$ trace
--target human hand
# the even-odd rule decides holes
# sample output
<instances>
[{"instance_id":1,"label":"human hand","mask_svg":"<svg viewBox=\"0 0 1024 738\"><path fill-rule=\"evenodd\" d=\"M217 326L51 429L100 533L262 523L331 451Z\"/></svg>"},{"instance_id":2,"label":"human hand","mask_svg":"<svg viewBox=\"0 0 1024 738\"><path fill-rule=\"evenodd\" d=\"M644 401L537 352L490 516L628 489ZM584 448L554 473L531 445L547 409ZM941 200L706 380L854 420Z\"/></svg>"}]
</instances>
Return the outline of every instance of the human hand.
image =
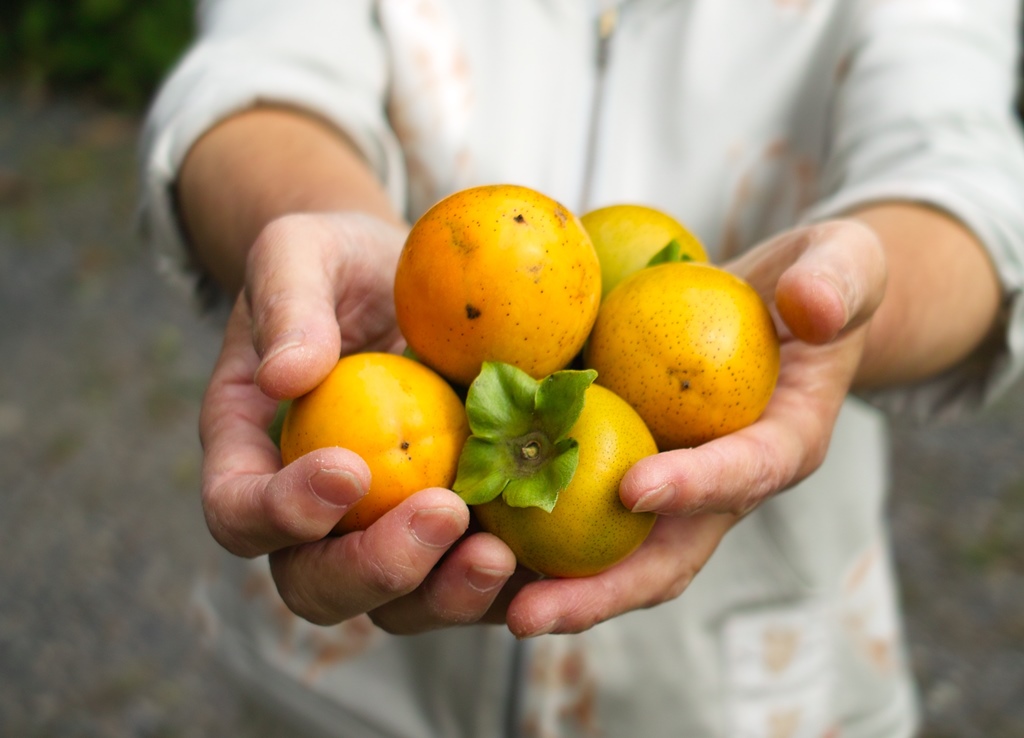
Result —
<instances>
[{"instance_id":1,"label":"human hand","mask_svg":"<svg viewBox=\"0 0 1024 738\"><path fill-rule=\"evenodd\" d=\"M774 314L781 341L781 369L775 392L762 417L749 427L691 449L664 452L638 462L620 484L620 497L631 510L653 510L661 515L648 539L630 558L596 576L581 579L546 580L528 584L511 600L506 615L509 628L520 638L550 632L578 632L624 612L654 605L679 596L702 568L728 530L763 501L803 480L822 463L842 404L853 381L864 350L867 323L881 302L886 282L886 257L877 235L858 221L846 220L794 229L764 243L725 267L752 283Z\"/></svg>"},{"instance_id":2,"label":"human hand","mask_svg":"<svg viewBox=\"0 0 1024 738\"><path fill-rule=\"evenodd\" d=\"M273 576L284 602L297 614L315 623L331 624L365 612L387 631L407 633L476 620L485 615L516 565L511 551L490 534L465 535L470 520L467 506L449 490L431 489L416 493L368 529L338 537L329 534L347 510L361 498L369 484L369 469L356 454L341 448L321 449L282 468L279 452L265 432L280 399L296 397L318 385L342 354L363 350L397 351L404 345L393 318L393 271L406 233L375 218L352 214L290 216L274 222L263 231L249 253L245 290L234 306L201 412L200 431L204 449L202 506L212 535L228 551L248 558L268 553Z\"/></svg>"}]
</instances>

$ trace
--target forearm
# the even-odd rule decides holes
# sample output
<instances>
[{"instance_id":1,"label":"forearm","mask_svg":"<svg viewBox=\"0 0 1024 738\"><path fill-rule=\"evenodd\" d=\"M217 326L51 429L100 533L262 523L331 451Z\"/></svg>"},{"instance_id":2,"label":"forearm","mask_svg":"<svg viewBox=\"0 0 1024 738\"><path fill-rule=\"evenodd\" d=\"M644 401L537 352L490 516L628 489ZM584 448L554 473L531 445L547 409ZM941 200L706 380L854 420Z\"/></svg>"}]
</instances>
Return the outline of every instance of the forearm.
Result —
<instances>
[{"instance_id":1,"label":"forearm","mask_svg":"<svg viewBox=\"0 0 1024 738\"><path fill-rule=\"evenodd\" d=\"M954 365L969 355L994 330L1000 299L1000 288L996 272L982 246L964 226L946 214L923 206L895 203L866 208L854 216L874 229L881 240L887 257L888 278L885 296L869 325L866 349L854 383L857 388L867 388L911 382L931 376Z\"/></svg>"},{"instance_id":2,"label":"forearm","mask_svg":"<svg viewBox=\"0 0 1024 738\"><path fill-rule=\"evenodd\" d=\"M397 224L402 222L377 179L341 133L314 118L289 110L261 107L229 118L204 135L187 155L178 180L178 197L184 224L196 256L203 268L230 294L236 294L243 283L247 251L265 225L279 216L297 212L360 210Z\"/></svg>"}]
</instances>

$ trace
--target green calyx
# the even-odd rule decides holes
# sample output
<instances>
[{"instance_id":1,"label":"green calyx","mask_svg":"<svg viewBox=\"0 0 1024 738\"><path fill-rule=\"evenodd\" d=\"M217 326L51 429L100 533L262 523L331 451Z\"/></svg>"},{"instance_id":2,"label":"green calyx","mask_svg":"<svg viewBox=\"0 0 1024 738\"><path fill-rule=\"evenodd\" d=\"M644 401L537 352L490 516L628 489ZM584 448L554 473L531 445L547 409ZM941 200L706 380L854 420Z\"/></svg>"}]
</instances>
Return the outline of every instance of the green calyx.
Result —
<instances>
[{"instance_id":1,"label":"green calyx","mask_svg":"<svg viewBox=\"0 0 1024 738\"><path fill-rule=\"evenodd\" d=\"M267 430L269 436L276 446L280 449L282 431L285 417L291 404L291 400L284 400L279 402L272 420Z\"/></svg>"},{"instance_id":2,"label":"green calyx","mask_svg":"<svg viewBox=\"0 0 1024 738\"><path fill-rule=\"evenodd\" d=\"M597 376L596 371L560 370L539 381L514 366L498 362L485 362L480 373L468 389L466 405L471 434L462 451L453 490L471 505L483 504L502 496L505 503L513 507L539 507L549 512L554 508L560 492L571 482L578 463L578 443L567 435L583 409L585 391Z\"/></svg>"},{"instance_id":3,"label":"green calyx","mask_svg":"<svg viewBox=\"0 0 1024 738\"><path fill-rule=\"evenodd\" d=\"M674 237L665 247L651 257L646 266L653 266L664 263L686 262L694 260L689 254L683 253L682 246Z\"/></svg>"}]
</instances>

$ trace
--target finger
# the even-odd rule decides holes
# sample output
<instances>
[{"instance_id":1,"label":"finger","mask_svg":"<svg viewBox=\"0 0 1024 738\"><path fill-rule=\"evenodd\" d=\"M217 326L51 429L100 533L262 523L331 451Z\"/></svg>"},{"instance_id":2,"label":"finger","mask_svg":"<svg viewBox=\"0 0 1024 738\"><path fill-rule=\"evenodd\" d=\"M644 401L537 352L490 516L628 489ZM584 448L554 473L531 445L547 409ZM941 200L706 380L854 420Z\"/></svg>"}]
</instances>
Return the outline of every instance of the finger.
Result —
<instances>
[{"instance_id":1,"label":"finger","mask_svg":"<svg viewBox=\"0 0 1024 738\"><path fill-rule=\"evenodd\" d=\"M511 603L522 589L529 584L542 579L541 575L523 566L518 566L513 574L497 595L488 611L481 617L480 622L491 624L507 624L507 612Z\"/></svg>"},{"instance_id":2,"label":"finger","mask_svg":"<svg viewBox=\"0 0 1024 738\"><path fill-rule=\"evenodd\" d=\"M200 439L204 450L202 495L203 507L211 533L220 544L237 555L254 556L298 542L314 540L329 532L349 507L362 497L370 482L369 469L355 453L342 449L324 449L301 459L282 471L279 451L265 432L277 405L252 384L251 376L258 360L250 341L248 307L240 298L228 321L223 347L209 383L200 414Z\"/></svg>"},{"instance_id":3,"label":"finger","mask_svg":"<svg viewBox=\"0 0 1024 738\"><path fill-rule=\"evenodd\" d=\"M296 397L312 389L332 368L340 355L341 339L335 310L336 300L334 277L339 256L334 235L325 219L301 215L295 215L277 219L263 230L249 252L245 291L252 314L252 341L261 360L254 373L254 381L265 394L276 399Z\"/></svg>"},{"instance_id":4,"label":"finger","mask_svg":"<svg viewBox=\"0 0 1024 738\"><path fill-rule=\"evenodd\" d=\"M824 344L864 323L876 310L884 295L886 279L886 262L882 244L873 230L858 221L844 220L824 223L787 232L761 245L731 264L730 268L751 282L770 302L774 301L779 315L796 338L810 343Z\"/></svg>"},{"instance_id":5,"label":"finger","mask_svg":"<svg viewBox=\"0 0 1024 738\"><path fill-rule=\"evenodd\" d=\"M293 612L316 624L333 624L365 612L369 612L411 592L421 584L444 554L466 531L469 521L468 507L453 493L442 489L427 489L414 494L365 530L277 551L270 556L271 571L283 600Z\"/></svg>"},{"instance_id":6,"label":"finger","mask_svg":"<svg viewBox=\"0 0 1024 738\"><path fill-rule=\"evenodd\" d=\"M509 630L520 639L551 633L577 633L625 612L654 606L679 596L697 575L735 519L729 516L704 515L687 518L660 518L643 545L627 559L597 575L583 578L542 580L525 586L509 605L506 616Z\"/></svg>"},{"instance_id":7,"label":"finger","mask_svg":"<svg viewBox=\"0 0 1024 738\"><path fill-rule=\"evenodd\" d=\"M365 495L369 485L369 471L361 458L344 448L328 448L311 453L273 474L248 473L214 474L203 490L204 511L210 532L220 545L239 556L256 556L300 543L319 540L328 535L350 508ZM233 457L240 458L245 452L241 450ZM229 457L223 460L234 466Z\"/></svg>"},{"instance_id":8,"label":"finger","mask_svg":"<svg viewBox=\"0 0 1024 738\"><path fill-rule=\"evenodd\" d=\"M666 515L691 515L706 511L721 512L743 515L767 497L791 485L805 456L803 440L788 434L776 439L762 436L773 431L768 424L751 433L738 432L692 449L683 449L661 453L639 462L623 481L620 491L624 504L635 512L651 511Z\"/></svg>"},{"instance_id":9,"label":"finger","mask_svg":"<svg viewBox=\"0 0 1024 738\"><path fill-rule=\"evenodd\" d=\"M503 587L515 572L517 559L508 547L492 534L479 533L470 536L459 543L430 575L421 587L371 612L372 619L380 627L393 634L410 634L448 626L478 622L487 615Z\"/></svg>"},{"instance_id":10,"label":"finger","mask_svg":"<svg viewBox=\"0 0 1024 738\"><path fill-rule=\"evenodd\" d=\"M766 498L799 482L820 465L826 453L834 424L853 371L853 362L826 360L797 373L781 375L771 401L761 418L750 426L693 448L668 451L642 459L626 473L620 486L620 499L632 511L651 511L673 515L689 515L701 512L717 512L744 515ZM818 354L856 352L856 346L835 345L805 349Z\"/></svg>"}]
</instances>

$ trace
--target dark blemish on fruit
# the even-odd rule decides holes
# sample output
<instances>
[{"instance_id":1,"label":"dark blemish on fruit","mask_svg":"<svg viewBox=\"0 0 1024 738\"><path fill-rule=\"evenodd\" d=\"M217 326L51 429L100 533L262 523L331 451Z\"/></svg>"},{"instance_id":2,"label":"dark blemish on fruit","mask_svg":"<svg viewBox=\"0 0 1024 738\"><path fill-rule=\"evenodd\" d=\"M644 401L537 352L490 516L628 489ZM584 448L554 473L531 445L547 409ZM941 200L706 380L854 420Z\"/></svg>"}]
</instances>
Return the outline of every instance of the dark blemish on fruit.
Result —
<instances>
[{"instance_id":1,"label":"dark blemish on fruit","mask_svg":"<svg viewBox=\"0 0 1024 738\"><path fill-rule=\"evenodd\" d=\"M565 228L568 218L568 214L564 209L560 207L556 207L555 214L556 217L559 221L561 226Z\"/></svg>"},{"instance_id":2,"label":"dark blemish on fruit","mask_svg":"<svg viewBox=\"0 0 1024 738\"><path fill-rule=\"evenodd\" d=\"M515 222L522 224L526 223L525 217L521 214L517 214L514 218Z\"/></svg>"},{"instance_id":3,"label":"dark blemish on fruit","mask_svg":"<svg viewBox=\"0 0 1024 738\"><path fill-rule=\"evenodd\" d=\"M450 228L451 238L451 243L454 249L465 254L470 254L479 248L479 244L473 238L466 238L462 236L457 228Z\"/></svg>"},{"instance_id":4,"label":"dark blemish on fruit","mask_svg":"<svg viewBox=\"0 0 1024 738\"><path fill-rule=\"evenodd\" d=\"M671 367L667 369L668 376L678 382L680 390L683 391L689 390L691 386L691 382L687 375L690 373L680 367Z\"/></svg>"},{"instance_id":5,"label":"dark blemish on fruit","mask_svg":"<svg viewBox=\"0 0 1024 738\"><path fill-rule=\"evenodd\" d=\"M409 442L405 441L404 440L401 444L401 449L403 450L407 450L410 446Z\"/></svg>"},{"instance_id":6,"label":"dark blemish on fruit","mask_svg":"<svg viewBox=\"0 0 1024 738\"><path fill-rule=\"evenodd\" d=\"M471 320L478 318L481 314L480 310L469 304L465 305L466 314L467 318Z\"/></svg>"}]
</instances>

